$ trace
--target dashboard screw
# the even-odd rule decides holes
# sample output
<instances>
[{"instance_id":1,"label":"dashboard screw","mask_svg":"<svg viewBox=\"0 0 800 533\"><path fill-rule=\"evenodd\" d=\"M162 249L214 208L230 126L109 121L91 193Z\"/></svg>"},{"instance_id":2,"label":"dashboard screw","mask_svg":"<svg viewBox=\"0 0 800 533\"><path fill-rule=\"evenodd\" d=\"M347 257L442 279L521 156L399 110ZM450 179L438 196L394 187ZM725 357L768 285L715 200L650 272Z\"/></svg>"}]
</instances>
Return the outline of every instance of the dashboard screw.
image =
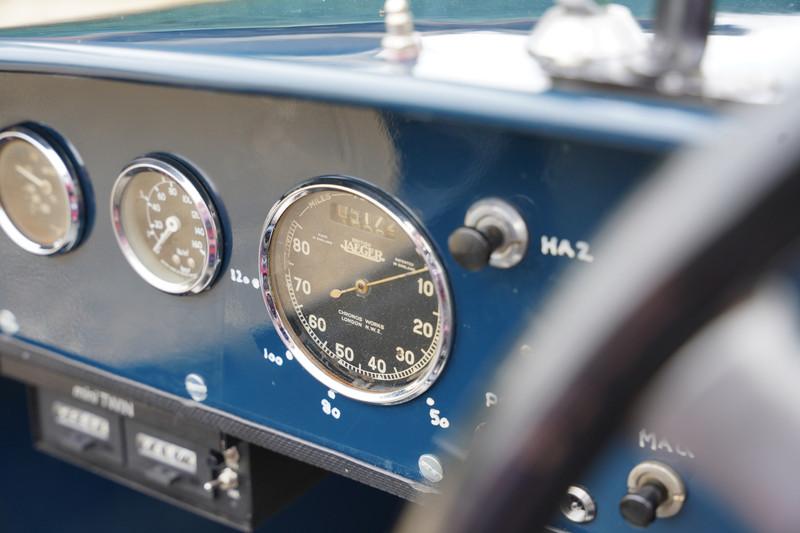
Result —
<instances>
[{"instance_id":1,"label":"dashboard screw","mask_svg":"<svg viewBox=\"0 0 800 533\"><path fill-rule=\"evenodd\" d=\"M204 401L207 397L208 391L204 380L199 374L191 373L185 377L185 386L188 393L193 400L200 402Z\"/></svg>"},{"instance_id":2,"label":"dashboard screw","mask_svg":"<svg viewBox=\"0 0 800 533\"><path fill-rule=\"evenodd\" d=\"M419 457L418 465L421 475L428 481L434 483L439 483L443 478L443 468L440 459L432 454L424 454Z\"/></svg>"}]
</instances>

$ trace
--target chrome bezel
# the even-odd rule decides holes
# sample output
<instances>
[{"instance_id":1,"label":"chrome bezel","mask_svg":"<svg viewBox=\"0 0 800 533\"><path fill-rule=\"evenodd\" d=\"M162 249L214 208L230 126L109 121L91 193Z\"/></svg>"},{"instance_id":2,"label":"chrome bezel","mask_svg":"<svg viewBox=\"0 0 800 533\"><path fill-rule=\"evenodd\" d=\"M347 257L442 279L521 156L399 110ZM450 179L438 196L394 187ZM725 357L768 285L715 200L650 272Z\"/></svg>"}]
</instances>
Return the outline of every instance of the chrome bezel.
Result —
<instances>
[{"instance_id":1,"label":"chrome bezel","mask_svg":"<svg viewBox=\"0 0 800 533\"><path fill-rule=\"evenodd\" d=\"M440 375L447 361L452 344L453 330L453 310L450 290L445 271L432 244L424 232L421 225L399 201L371 186L355 179L336 176L322 176L287 193L269 212L262 233L259 250L259 268L263 299L269 315L278 333L291 353L307 372L327 387L347 397L371 404L390 405L401 403L417 397L427 391ZM357 387L332 374L321 364L317 363L318 357L310 352L295 338L297 334L285 323L270 281L270 245L273 234L284 212L293 204L311 193L325 190L344 191L360 197L373 204L391 217L413 242L429 269L437 296L440 316L441 338L437 352L428 364L425 371L417 379L394 390L372 391Z\"/></svg>"},{"instance_id":2,"label":"chrome bezel","mask_svg":"<svg viewBox=\"0 0 800 533\"><path fill-rule=\"evenodd\" d=\"M49 164L55 169L68 201L68 225L64 236L49 244L42 244L27 237L14 223L4 208L2 196L0 196L0 226L13 242L23 249L34 254L44 256L68 252L79 242L83 225L83 195L81 190L79 177L73 168L64 158L61 153L67 154L66 148L59 153L52 143L39 134L30 129L23 127L14 127L0 132L0 151L8 143L14 140L20 140L32 146L45 157Z\"/></svg>"},{"instance_id":3,"label":"chrome bezel","mask_svg":"<svg viewBox=\"0 0 800 533\"><path fill-rule=\"evenodd\" d=\"M136 159L123 169L113 187L111 197L111 210L113 227L118 244L125 258L137 274L155 288L167 293L178 295L201 292L209 288L216 278L222 264L222 240L221 227L215 206L199 178L189 169L180 169L168 161L154 157L142 157ZM132 180L140 173L147 171L157 172L174 181L185 192L190 196L193 205L199 214L206 233L206 260L202 267L200 276L195 279L180 283L175 283L166 281L150 270L139 258L129 243L121 221L120 205L126 189Z\"/></svg>"}]
</instances>

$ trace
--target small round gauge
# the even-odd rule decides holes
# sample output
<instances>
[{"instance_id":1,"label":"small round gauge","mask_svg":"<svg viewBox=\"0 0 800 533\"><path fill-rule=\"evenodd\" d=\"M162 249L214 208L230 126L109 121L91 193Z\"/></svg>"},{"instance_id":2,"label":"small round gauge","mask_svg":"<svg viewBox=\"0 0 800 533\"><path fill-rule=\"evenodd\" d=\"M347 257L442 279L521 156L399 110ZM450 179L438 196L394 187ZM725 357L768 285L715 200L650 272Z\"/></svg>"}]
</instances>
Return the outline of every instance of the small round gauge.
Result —
<instances>
[{"instance_id":1,"label":"small round gauge","mask_svg":"<svg viewBox=\"0 0 800 533\"><path fill-rule=\"evenodd\" d=\"M112 212L114 228L119 245L129 263L142 278L158 289L171 294L199 293L209 287L214 280L221 264L222 240L217 212L200 180L195 173L181 163L160 157L143 157L134 161L122 171L115 184L112 193Z\"/></svg>"},{"instance_id":2,"label":"small round gauge","mask_svg":"<svg viewBox=\"0 0 800 533\"><path fill-rule=\"evenodd\" d=\"M323 177L288 193L272 210L265 225L260 254L260 268L264 300L273 322L292 353L308 372L328 387L354 399L377 404L394 404L414 398L426 390L440 374L446 361L452 337L452 310L450 294L444 271L433 247L414 218L392 198L369 185L349 178Z\"/></svg>"},{"instance_id":3,"label":"small round gauge","mask_svg":"<svg viewBox=\"0 0 800 533\"><path fill-rule=\"evenodd\" d=\"M83 208L82 195L78 177L74 170L75 166L68 160L67 151L31 129L18 127L0 132L0 226L15 243L27 251L40 255L49 255L68 251L76 245L80 237L83 221Z\"/></svg>"}]
</instances>

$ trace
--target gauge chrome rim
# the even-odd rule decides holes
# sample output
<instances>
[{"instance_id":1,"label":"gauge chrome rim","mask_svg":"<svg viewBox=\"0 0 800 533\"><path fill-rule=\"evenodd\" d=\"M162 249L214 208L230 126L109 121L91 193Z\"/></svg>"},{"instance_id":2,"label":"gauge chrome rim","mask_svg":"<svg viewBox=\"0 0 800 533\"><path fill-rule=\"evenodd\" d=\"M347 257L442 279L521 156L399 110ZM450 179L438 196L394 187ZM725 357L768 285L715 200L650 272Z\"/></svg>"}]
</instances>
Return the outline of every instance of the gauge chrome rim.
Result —
<instances>
[{"instance_id":1,"label":"gauge chrome rim","mask_svg":"<svg viewBox=\"0 0 800 533\"><path fill-rule=\"evenodd\" d=\"M48 163L54 168L68 200L68 219L67 230L64 236L50 244L43 244L29 238L18 229L5 210L2 197L0 197L0 226L13 242L28 252L38 255L46 256L70 251L78 242L81 234L83 218L83 198L78 177L68 165L53 144L37 133L27 128L21 127L17 127L0 132L0 151L8 143L15 140L22 141L32 146L45 157Z\"/></svg>"},{"instance_id":2,"label":"gauge chrome rim","mask_svg":"<svg viewBox=\"0 0 800 533\"><path fill-rule=\"evenodd\" d=\"M118 244L124 256L137 274L154 287L166 293L180 295L201 292L210 287L218 274L221 264L222 245L219 220L215 207L200 180L189 169L183 170L166 161L153 157L143 157L135 160L122 170L113 187L111 198L111 207L113 227ZM126 188L139 173L151 171L163 174L174 181L191 199L193 207L198 213L206 233L206 259L202 266L200 275L195 279L180 283L169 282L154 274L140 259L128 241L121 218L121 204Z\"/></svg>"},{"instance_id":3,"label":"gauge chrome rim","mask_svg":"<svg viewBox=\"0 0 800 533\"><path fill-rule=\"evenodd\" d=\"M289 351L310 375L329 388L347 397L371 404L390 405L401 403L417 397L427 391L439 377L448 359L453 335L453 315L450 291L445 272L436 252L421 226L398 200L367 184L354 179L335 176L322 176L287 193L269 212L262 233L259 252L259 268L263 300L273 324ZM318 362L316 357L307 351L297 339L296 334L284 319L276 301L277 292L272 286L270 271L270 244L280 219L289 207L309 194L325 190L346 192L364 199L390 215L414 244L429 270L435 288L440 316L441 339L437 352L431 359L424 373L410 383L389 391L372 391L358 388L332 375Z\"/></svg>"}]
</instances>

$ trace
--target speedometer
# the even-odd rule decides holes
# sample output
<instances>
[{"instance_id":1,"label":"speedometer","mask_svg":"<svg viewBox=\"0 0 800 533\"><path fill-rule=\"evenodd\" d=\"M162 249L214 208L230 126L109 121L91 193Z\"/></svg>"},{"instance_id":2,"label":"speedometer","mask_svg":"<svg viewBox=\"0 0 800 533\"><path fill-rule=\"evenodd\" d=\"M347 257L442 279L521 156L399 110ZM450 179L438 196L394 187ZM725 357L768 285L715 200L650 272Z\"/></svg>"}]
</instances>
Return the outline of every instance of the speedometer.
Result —
<instances>
[{"instance_id":1,"label":"speedometer","mask_svg":"<svg viewBox=\"0 0 800 533\"><path fill-rule=\"evenodd\" d=\"M446 360L452 337L452 310L450 294L444 271L433 247L414 218L391 197L360 181L336 177L324 177L290 192L272 209L265 226L260 253L260 267L265 303L274 324L292 353L308 372L324 384L348 397L371 403L390 404L406 401L424 392L440 374Z\"/></svg>"}]
</instances>

